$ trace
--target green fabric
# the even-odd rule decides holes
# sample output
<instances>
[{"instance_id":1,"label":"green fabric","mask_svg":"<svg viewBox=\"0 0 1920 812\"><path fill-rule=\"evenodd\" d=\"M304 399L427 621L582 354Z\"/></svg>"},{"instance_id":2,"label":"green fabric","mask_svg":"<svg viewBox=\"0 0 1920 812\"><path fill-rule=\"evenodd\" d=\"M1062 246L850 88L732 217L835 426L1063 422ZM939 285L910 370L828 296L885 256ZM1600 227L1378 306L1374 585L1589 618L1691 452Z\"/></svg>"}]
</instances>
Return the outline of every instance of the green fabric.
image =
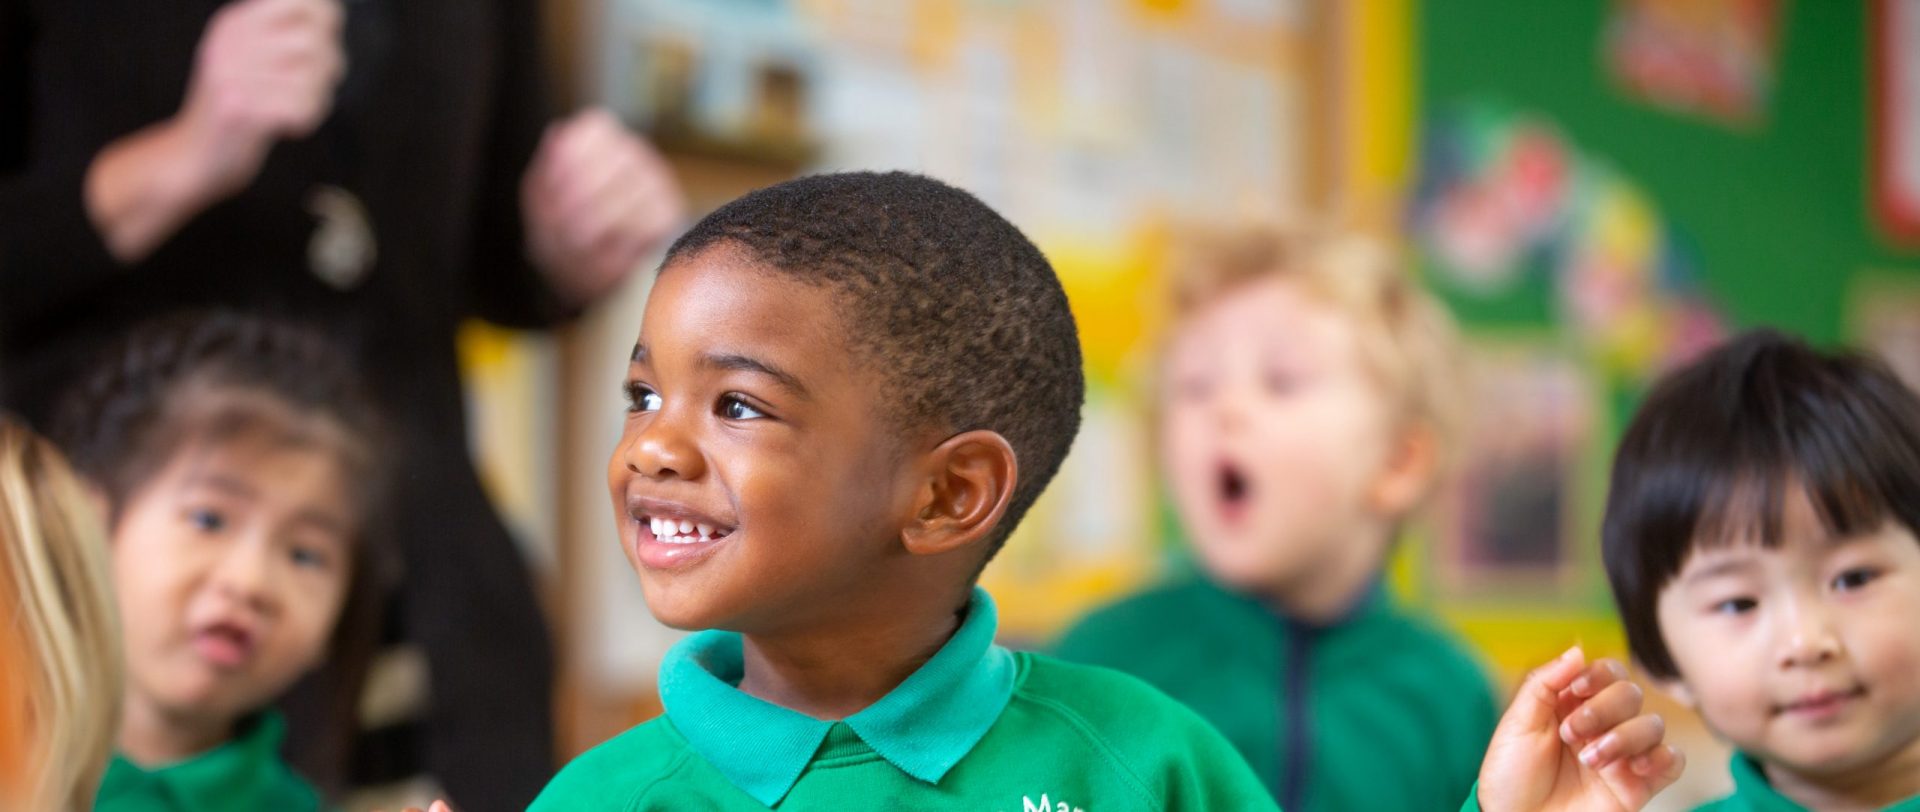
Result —
<instances>
[{"instance_id":1,"label":"green fabric","mask_svg":"<svg viewBox=\"0 0 1920 812\"><path fill-rule=\"evenodd\" d=\"M151 769L141 767L116 754L104 775L95 803L95 812L253 812L260 810L303 812L322 808L318 792L280 760L279 749L285 735L284 720L270 711L244 727L239 736L215 749L185 761Z\"/></svg>"},{"instance_id":2,"label":"green fabric","mask_svg":"<svg viewBox=\"0 0 1920 812\"><path fill-rule=\"evenodd\" d=\"M743 673L741 636L735 633L708 631L691 636L673 648L661 665L660 692L666 711L693 749L735 785L771 807L791 789L835 724L769 703L735 688ZM881 700L845 720L844 726L894 766L923 782L936 783L971 750L997 719L1012 694L1014 671L1012 653L992 645L998 616L990 598L976 587L973 606L957 631L935 656Z\"/></svg>"},{"instance_id":3,"label":"green fabric","mask_svg":"<svg viewBox=\"0 0 1920 812\"><path fill-rule=\"evenodd\" d=\"M1489 680L1460 643L1398 611L1376 591L1343 622L1318 629L1290 623L1257 602L1197 578L1155 589L1098 611L1073 628L1061 641L1056 654L1066 659L1111 667L1139 677L1200 713L1240 751L1282 805L1297 810L1428 810L1452 808L1468 795L1499 713ZM1307 776L1300 786L1285 787L1290 769Z\"/></svg>"},{"instance_id":4,"label":"green fabric","mask_svg":"<svg viewBox=\"0 0 1920 812\"><path fill-rule=\"evenodd\" d=\"M677 645L661 668L665 715L628 731L573 760L534 802L533 810L846 809L984 810L988 812L1273 809L1272 801L1233 749L1199 718L1133 677L991 645L995 610L984 592L977 592L966 623L932 660L875 705L842 722L817 721L748 697L737 690L736 639L703 633ZM690 665L706 672L711 681L685 672Z\"/></svg>"},{"instance_id":5,"label":"green fabric","mask_svg":"<svg viewBox=\"0 0 1920 812\"><path fill-rule=\"evenodd\" d=\"M1730 769L1735 787L1733 794L1719 800L1695 807L1696 812L1809 812L1806 808L1780 794L1770 784L1758 763L1744 754L1736 753L1731 760ZM1920 812L1920 795L1883 808L1883 812Z\"/></svg>"}]
</instances>

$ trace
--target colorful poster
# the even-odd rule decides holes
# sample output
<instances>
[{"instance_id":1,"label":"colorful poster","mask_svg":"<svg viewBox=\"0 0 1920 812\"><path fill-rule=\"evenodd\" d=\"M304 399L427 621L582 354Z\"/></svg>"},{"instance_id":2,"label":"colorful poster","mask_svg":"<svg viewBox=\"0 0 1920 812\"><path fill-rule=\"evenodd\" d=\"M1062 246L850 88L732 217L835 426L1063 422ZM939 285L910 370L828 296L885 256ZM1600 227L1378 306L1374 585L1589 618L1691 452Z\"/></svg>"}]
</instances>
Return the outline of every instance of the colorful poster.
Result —
<instances>
[{"instance_id":1,"label":"colorful poster","mask_svg":"<svg viewBox=\"0 0 1920 812\"><path fill-rule=\"evenodd\" d=\"M1920 0L1876 0L1872 52L1874 167L1873 175L1878 219L1887 235L1906 245L1920 245Z\"/></svg>"},{"instance_id":2,"label":"colorful poster","mask_svg":"<svg viewBox=\"0 0 1920 812\"><path fill-rule=\"evenodd\" d=\"M1512 294L1530 274L1544 274L1558 323L1604 372L1625 381L1644 381L1696 354L1725 334L1724 323L1699 281L1697 265L1681 233L1640 186L1600 158L1583 152L1546 119L1484 104L1465 104L1429 121L1412 212L1413 238L1428 258L1442 288L1467 298L1492 299Z\"/></svg>"},{"instance_id":3,"label":"colorful poster","mask_svg":"<svg viewBox=\"0 0 1920 812\"><path fill-rule=\"evenodd\" d=\"M1751 125L1763 119L1776 72L1776 38L1781 15L1778 0L1616 0L1604 37L1607 67L1614 80L1632 94L1662 108L1739 125Z\"/></svg>"}]
</instances>

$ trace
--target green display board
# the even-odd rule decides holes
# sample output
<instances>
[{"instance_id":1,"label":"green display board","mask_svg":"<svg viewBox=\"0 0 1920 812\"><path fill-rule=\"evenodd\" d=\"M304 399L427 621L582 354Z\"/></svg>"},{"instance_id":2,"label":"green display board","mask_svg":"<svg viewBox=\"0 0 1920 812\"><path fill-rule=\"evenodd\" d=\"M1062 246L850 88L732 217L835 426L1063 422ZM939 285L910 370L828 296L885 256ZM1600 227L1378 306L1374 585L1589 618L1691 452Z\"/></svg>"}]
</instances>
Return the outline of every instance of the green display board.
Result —
<instances>
[{"instance_id":1,"label":"green display board","mask_svg":"<svg viewBox=\"0 0 1920 812\"><path fill-rule=\"evenodd\" d=\"M1607 653L1622 653L1596 545L1607 470L1618 433L1647 384L1669 365L1732 330L1770 324L1824 344L1859 339L1864 284L1907 293L1894 322L1920 338L1920 253L1885 241L1871 216L1870 0L1782 0L1770 3L1659 3L1614 0L1431 0L1416 7L1414 67L1421 155L1408 222L1425 274L1461 319L1469 340L1474 410L1484 425L1467 440L1459 488L1396 564L1396 583L1452 620L1511 676L1576 636ZM1680 99L1636 82L1622 31L1653 32L1662 46L1694 34L1698 44L1728 32L1688 30L1703 20L1749 38L1748 73L1706 88L1740 92ZM1657 15L1678 7L1731 15L1691 14L1667 29L1633 27L1635 12Z\"/></svg>"},{"instance_id":2,"label":"green display board","mask_svg":"<svg viewBox=\"0 0 1920 812\"><path fill-rule=\"evenodd\" d=\"M1753 121L1730 123L1653 104L1629 91L1606 63L1607 34L1627 3L1607 0L1446 0L1421 4L1418 11L1418 93L1424 122L1458 104L1489 104L1551 122L1585 157L1608 165L1638 186L1693 251L1703 287L1735 327L1772 324L1824 343L1846 339L1849 286L1861 272L1902 274L1920 267L1920 254L1899 250L1878 236L1870 213L1868 1L1784 0L1777 5L1771 84ZM1449 297L1469 324L1539 323L1552 317L1543 284L1521 285L1507 297Z\"/></svg>"}]
</instances>

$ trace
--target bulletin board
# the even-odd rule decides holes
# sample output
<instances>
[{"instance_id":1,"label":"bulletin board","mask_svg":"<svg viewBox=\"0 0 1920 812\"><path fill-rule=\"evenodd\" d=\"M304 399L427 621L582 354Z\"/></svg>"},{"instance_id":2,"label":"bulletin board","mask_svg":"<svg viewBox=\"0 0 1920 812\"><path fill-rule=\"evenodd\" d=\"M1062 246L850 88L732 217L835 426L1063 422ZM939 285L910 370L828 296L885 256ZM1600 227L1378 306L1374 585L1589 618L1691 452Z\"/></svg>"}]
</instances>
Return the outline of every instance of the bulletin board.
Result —
<instances>
[{"instance_id":1,"label":"bulletin board","mask_svg":"<svg viewBox=\"0 0 1920 812\"><path fill-rule=\"evenodd\" d=\"M1552 546L1579 564L1517 593L1457 589L1459 571L1475 566L1443 542L1446 526L1406 548L1395 569L1407 591L1451 621L1511 680L1574 639L1615 656L1625 651L1600 563L1598 533L1611 455L1623 426L1653 378L1730 331L1767 324L1821 343L1864 343L1886 351L1920 381L1920 250L1908 237L1904 209L1889 209L1887 176L1902 160L1884 139L1907 124L1899 107L1910 94L1888 85L1890 41L1904 34L1881 28L1876 18L1912 13L1913 3L1791 0L1565 0L1448 0L1419 6L1415 69L1417 168L1410 178L1409 232L1427 279L1460 316L1475 358L1560 357L1583 382L1584 401L1544 385L1528 398L1560 397L1590 422L1590 439L1566 469L1553 508L1580 517ZM1695 746L1689 785L1669 794L1680 800L1708 797L1725 783L1706 731L1683 723L1674 734Z\"/></svg>"}]
</instances>

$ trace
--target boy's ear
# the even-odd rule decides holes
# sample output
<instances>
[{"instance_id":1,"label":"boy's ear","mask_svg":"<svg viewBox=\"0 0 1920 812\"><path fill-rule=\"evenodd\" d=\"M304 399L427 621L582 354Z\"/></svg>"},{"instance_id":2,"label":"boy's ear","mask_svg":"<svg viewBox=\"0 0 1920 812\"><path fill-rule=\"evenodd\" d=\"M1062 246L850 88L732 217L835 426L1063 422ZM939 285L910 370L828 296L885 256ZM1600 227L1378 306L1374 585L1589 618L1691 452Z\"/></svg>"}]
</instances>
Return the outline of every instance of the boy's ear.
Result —
<instances>
[{"instance_id":1,"label":"boy's ear","mask_svg":"<svg viewBox=\"0 0 1920 812\"><path fill-rule=\"evenodd\" d=\"M901 533L907 551L917 555L936 555L969 546L990 534L1004 516L1017 482L1018 458L1007 439L993 431L975 430L950 437L934 449L927 458L927 476L916 491L913 515Z\"/></svg>"},{"instance_id":2,"label":"boy's ear","mask_svg":"<svg viewBox=\"0 0 1920 812\"><path fill-rule=\"evenodd\" d=\"M1438 472L1439 462L1438 438L1433 428L1423 423L1416 423L1399 432L1394 446L1388 449L1388 453L1369 493L1369 500L1374 511L1385 516L1398 517L1413 511L1428 494Z\"/></svg>"}]
</instances>

